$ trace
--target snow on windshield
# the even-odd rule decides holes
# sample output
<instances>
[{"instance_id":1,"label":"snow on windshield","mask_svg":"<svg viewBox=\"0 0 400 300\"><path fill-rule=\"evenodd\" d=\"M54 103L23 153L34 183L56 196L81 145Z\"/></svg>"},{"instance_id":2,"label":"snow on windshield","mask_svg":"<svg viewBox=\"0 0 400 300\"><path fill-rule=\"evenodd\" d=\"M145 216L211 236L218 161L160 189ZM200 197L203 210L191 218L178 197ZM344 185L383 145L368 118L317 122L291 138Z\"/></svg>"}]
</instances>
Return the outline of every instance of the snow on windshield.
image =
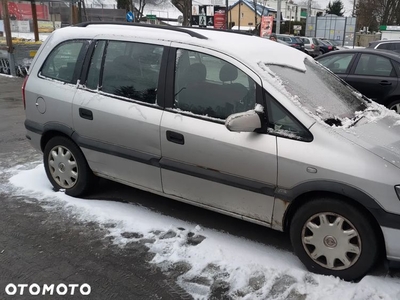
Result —
<instances>
[{"instance_id":1,"label":"snow on windshield","mask_svg":"<svg viewBox=\"0 0 400 300\"><path fill-rule=\"evenodd\" d=\"M263 76L276 87L295 104L308 114L318 121L336 127L340 127L347 128L352 126L362 118L369 122L375 122L389 115L397 120L400 120L400 116L393 111L388 110L383 106L367 100L358 92L347 85L333 73L328 71L317 63L309 59L305 59L306 72L302 72L298 70L284 66L263 63L259 63L259 67L270 76Z\"/></svg>"}]
</instances>

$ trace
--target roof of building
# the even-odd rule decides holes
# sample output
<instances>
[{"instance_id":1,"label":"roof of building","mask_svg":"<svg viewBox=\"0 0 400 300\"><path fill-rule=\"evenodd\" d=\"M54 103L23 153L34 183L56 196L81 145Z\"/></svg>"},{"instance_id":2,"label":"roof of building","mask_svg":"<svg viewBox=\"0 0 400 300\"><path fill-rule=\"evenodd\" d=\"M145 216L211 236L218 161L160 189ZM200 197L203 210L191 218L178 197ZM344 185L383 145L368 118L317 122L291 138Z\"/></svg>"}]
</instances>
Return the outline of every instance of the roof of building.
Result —
<instances>
[{"instance_id":1,"label":"roof of building","mask_svg":"<svg viewBox=\"0 0 400 300\"><path fill-rule=\"evenodd\" d=\"M256 11L259 16L263 16L262 15L266 16L270 13L268 12L277 12L277 10L271 7L265 6L261 4L257 3L255 8L253 1L245 0L239 0L230 6L230 8L232 8L236 6L239 2L244 4L250 8L251 10Z\"/></svg>"}]
</instances>

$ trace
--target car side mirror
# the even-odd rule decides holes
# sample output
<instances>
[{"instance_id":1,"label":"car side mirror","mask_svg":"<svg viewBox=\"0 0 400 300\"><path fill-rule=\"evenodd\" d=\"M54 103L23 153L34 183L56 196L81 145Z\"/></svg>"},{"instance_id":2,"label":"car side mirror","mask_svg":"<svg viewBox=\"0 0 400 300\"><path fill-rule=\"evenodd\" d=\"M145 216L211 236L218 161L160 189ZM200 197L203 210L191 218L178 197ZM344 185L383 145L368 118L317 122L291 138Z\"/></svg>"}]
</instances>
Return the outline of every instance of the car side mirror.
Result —
<instances>
[{"instance_id":1,"label":"car side mirror","mask_svg":"<svg viewBox=\"0 0 400 300\"><path fill-rule=\"evenodd\" d=\"M254 110L250 110L245 112L233 114L228 117L225 122L225 124L226 128L230 131L237 132L253 132L258 129L262 128L261 118L259 114Z\"/></svg>"}]
</instances>

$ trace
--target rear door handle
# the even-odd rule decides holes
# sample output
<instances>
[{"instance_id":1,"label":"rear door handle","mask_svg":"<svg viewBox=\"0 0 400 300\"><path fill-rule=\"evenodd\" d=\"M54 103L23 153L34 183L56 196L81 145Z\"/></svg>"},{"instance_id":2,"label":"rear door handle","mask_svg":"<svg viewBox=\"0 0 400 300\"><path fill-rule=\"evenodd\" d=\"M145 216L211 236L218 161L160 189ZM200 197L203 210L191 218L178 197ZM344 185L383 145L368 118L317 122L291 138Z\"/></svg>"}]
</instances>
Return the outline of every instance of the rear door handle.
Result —
<instances>
[{"instance_id":1,"label":"rear door handle","mask_svg":"<svg viewBox=\"0 0 400 300\"><path fill-rule=\"evenodd\" d=\"M392 85L392 82L386 81L388 80L384 80L380 82L380 85Z\"/></svg>"},{"instance_id":2,"label":"rear door handle","mask_svg":"<svg viewBox=\"0 0 400 300\"><path fill-rule=\"evenodd\" d=\"M180 145L184 145L184 136L182 134L172 131L167 131L166 134L167 140L173 143L180 144Z\"/></svg>"},{"instance_id":3,"label":"rear door handle","mask_svg":"<svg viewBox=\"0 0 400 300\"><path fill-rule=\"evenodd\" d=\"M87 109L81 108L79 108L79 114L81 118L87 119L89 120L93 120L93 115L92 111Z\"/></svg>"}]
</instances>

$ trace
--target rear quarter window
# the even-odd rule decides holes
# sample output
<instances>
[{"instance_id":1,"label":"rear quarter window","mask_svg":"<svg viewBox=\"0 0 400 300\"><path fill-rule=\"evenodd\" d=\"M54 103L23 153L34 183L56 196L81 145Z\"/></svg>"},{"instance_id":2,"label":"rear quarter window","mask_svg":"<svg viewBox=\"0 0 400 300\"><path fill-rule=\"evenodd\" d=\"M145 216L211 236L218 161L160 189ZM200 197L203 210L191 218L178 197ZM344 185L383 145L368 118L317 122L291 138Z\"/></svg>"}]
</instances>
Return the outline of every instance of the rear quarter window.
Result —
<instances>
[{"instance_id":1,"label":"rear quarter window","mask_svg":"<svg viewBox=\"0 0 400 300\"><path fill-rule=\"evenodd\" d=\"M43 77L54 79L67 83L76 83L79 74L83 63L85 50L86 51L88 42L85 40L76 40L72 41L68 41L58 45L58 46L51 51L44 63L39 74Z\"/></svg>"}]
</instances>

